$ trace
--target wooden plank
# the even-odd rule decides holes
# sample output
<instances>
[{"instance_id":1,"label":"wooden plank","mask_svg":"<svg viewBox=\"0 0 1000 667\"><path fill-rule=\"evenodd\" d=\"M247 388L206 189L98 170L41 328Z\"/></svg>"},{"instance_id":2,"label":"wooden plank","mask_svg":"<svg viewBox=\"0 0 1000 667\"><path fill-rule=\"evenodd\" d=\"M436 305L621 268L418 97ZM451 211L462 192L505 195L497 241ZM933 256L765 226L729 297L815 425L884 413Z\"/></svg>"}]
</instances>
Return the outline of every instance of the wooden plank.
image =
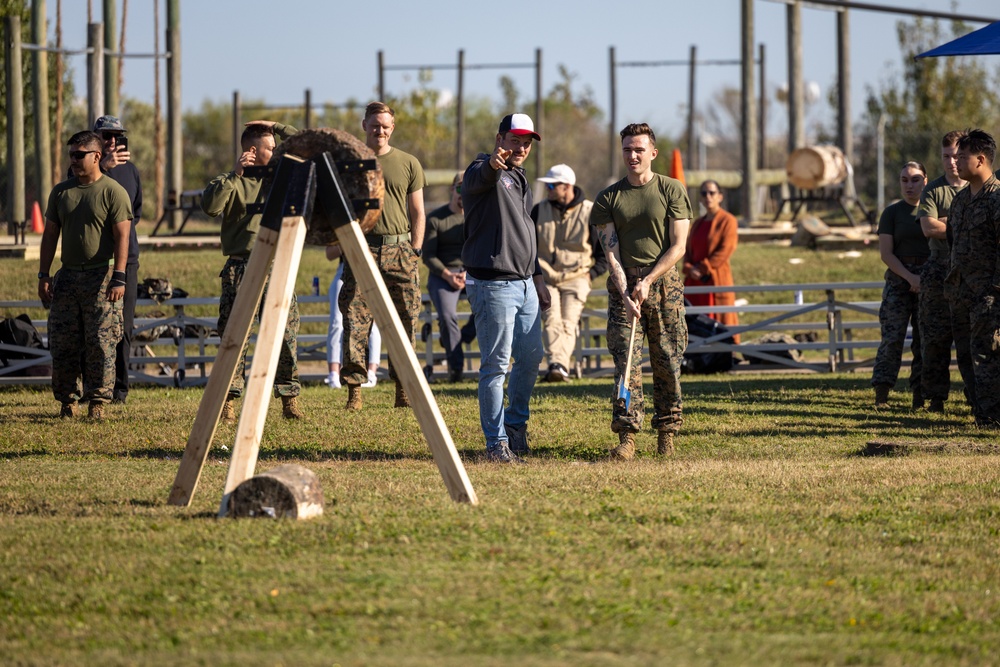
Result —
<instances>
[{"instance_id":1,"label":"wooden plank","mask_svg":"<svg viewBox=\"0 0 1000 667\"><path fill-rule=\"evenodd\" d=\"M267 415L271 390L275 376L306 234L305 220L300 216L283 218L271 273L271 281L265 299L252 363L248 379L227 478L219 512L220 517L227 515L229 496L237 486L253 476L259 452L260 441Z\"/></svg>"},{"instance_id":2,"label":"wooden plank","mask_svg":"<svg viewBox=\"0 0 1000 667\"><path fill-rule=\"evenodd\" d=\"M389 295L381 275L373 259L359 225L354 223L336 228L336 233L346 258L352 268L370 309L385 341L396 372L410 400L412 407L451 497L454 501L477 504L478 500L473 488L412 347Z\"/></svg>"},{"instance_id":3,"label":"wooden plank","mask_svg":"<svg viewBox=\"0 0 1000 667\"><path fill-rule=\"evenodd\" d=\"M232 382L240 356L246 344L265 286L278 241L278 232L261 227L259 231L234 303L232 312L219 346L218 352L167 503L187 507L192 500Z\"/></svg>"}]
</instances>

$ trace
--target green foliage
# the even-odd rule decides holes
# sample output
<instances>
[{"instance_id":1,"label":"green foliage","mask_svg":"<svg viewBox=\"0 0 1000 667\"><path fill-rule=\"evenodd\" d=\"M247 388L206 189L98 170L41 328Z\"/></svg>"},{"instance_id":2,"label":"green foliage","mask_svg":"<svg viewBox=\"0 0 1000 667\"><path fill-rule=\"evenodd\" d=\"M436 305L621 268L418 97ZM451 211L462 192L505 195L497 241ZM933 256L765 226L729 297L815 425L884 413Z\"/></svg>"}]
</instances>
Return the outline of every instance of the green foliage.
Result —
<instances>
[{"instance_id":1,"label":"green foliage","mask_svg":"<svg viewBox=\"0 0 1000 667\"><path fill-rule=\"evenodd\" d=\"M902 52L903 78L886 81L878 91L869 90L866 106L865 130L857 140L858 164L876 164L875 132L880 115L886 115L885 148L886 181L891 184L900 166L911 159L926 164L932 178L940 173L940 138L951 130L979 127L993 133L1000 124L1000 67L991 69L974 59L957 57L914 59L915 55L969 32L969 26L959 22L952 22L950 35L946 34L940 22L916 18L912 22L900 21L897 25L897 36ZM865 170L871 174L858 182L867 195L875 197L874 170ZM897 195L894 188L886 194L890 199Z\"/></svg>"}]
</instances>

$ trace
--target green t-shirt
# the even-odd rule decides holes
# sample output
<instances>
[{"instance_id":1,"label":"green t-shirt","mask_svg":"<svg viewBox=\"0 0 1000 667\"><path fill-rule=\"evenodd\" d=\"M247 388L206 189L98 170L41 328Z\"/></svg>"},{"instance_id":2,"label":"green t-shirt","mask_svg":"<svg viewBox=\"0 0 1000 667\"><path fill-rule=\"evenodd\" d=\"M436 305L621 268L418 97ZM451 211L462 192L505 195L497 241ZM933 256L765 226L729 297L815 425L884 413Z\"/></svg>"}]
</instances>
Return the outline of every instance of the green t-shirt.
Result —
<instances>
[{"instance_id":1,"label":"green t-shirt","mask_svg":"<svg viewBox=\"0 0 1000 667\"><path fill-rule=\"evenodd\" d=\"M632 186L626 178L599 192L591 212L590 224L599 227L613 223L617 233L622 263L625 268L650 265L655 263L671 244L668 219L692 219L691 205L684 186L677 180L660 174L654 174L652 179L644 186Z\"/></svg>"},{"instance_id":2,"label":"green t-shirt","mask_svg":"<svg viewBox=\"0 0 1000 667\"><path fill-rule=\"evenodd\" d=\"M376 157L382 169L385 187L385 191L381 215L371 233L379 235L390 235L405 234L411 231L407 205L407 196L425 187L426 182L423 170L419 162L414 156L395 148L391 148L387 154Z\"/></svg>"},{"instance_id":3,"label":"green t-shirt","mask_svg":"<svg viewBox=\"0 0 1000 667\"><path fill-rule=\"evenodd\" d=\"M55 186L49 196L45 217L61 226L62 245L61 258L63 266L79 267L86 264L94 265L114 259L115 246L113 229L116 223L123 221L131 222L132 214L129 196L122 186L109 177L103 175L93 183L83 186L75 176Z\"/></svg>"},{"instance_id":4,"label":"green t-shirt","mask_svg":"<svg viewBox=\"0 0 1000 667\"><path fill-rule=\"evenodd\" d=\"M917 215L921 217L930 217L940 219L946 218L950 215L951 204L954 196L966 186L957 187L950 185L943 175L927 184L922 193ZM947 257L950 252L948 240L931 238L929 242L931 253L936 256Z\"/></svg>"},{"instance_id":5,"label":"green t-shirt","mask_svg":"<svg viewBox=\"0 0 1000 667\"><path fill-rule=\"evenodd\" d=\"M899 257L927 257L930 253L927 239L923 234L917 214L918 208L909 204L904 200L900 200L885 208L881 215L878 227L878 234L887 234L893 237L893 254Z\"/></svg>"}]
</instances>

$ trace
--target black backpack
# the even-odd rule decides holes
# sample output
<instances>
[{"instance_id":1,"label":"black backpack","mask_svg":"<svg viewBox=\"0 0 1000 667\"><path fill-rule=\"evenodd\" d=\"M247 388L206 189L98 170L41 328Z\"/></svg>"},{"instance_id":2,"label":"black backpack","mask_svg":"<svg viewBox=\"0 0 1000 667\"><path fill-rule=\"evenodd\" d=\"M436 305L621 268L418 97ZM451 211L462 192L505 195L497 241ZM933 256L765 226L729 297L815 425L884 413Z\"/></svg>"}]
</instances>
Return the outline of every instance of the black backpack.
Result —
<instances>
[{"instance_id":1,"label":"black backpack","mask_svg":"<svg viewBox=\"0 0 1000 667\"><path fill-rule=\"evenodd\" d=\"M732 352L708 352L696 353L685 353L682 363L682 373L707 374L727 372L733 368L734 358ZM716 320L704 314L686 314L685 318L688 329L689 337L706 338L727 332L729 330ZM720 341L731 344L735 342L731 336Z\"/></svg>"},{"instance_id":2,"label":"black backpack","mask_svg":"<svg viewBox=\"0 0 1000 667\"><path fill-rule=\"evenodd\" d=\"M0 319L0 344L42 350L46 349L39 333L32 323L27 314L22 314L14 318L6 318ZM23 368L9 374L15 376L51 376L51 364L41 364ZM32 358L36 356L29 353L10 350L0 349L0 362L4 366L12 365L12 362Z\"/></svg>"}]
</instances>

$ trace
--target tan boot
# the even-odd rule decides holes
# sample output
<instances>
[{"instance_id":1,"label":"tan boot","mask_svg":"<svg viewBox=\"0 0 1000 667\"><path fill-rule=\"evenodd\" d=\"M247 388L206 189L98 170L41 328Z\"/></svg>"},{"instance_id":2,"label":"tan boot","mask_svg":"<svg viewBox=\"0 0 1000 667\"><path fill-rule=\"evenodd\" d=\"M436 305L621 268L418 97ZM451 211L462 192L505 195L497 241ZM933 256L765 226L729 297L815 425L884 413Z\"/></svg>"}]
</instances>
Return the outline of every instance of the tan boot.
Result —
<instances>
[{"instance_id":1,"label":"tan boot","mask_svg":"<svg viewBox=\"0 0 1000 667\"><path fill-rule=\"evenodd\" d=\"M294 396L282 396L282 414L285 419L300 419L304 418L304 415L298 407L298 397Z\"/></svg>"},{"instance_id":2,"label":"tan boot","mask_svg":"<svg viewBox=\"0 0 1000 667\"><path fill-rule=\"evenodd\" d=\"M227 423L232 423L236 421L236 416L234 404L234 400L231 398L227 398L222 409L221 420Z\"/></svg>"},{"instance_id":3,"label":"tan boot","mask_svg":"<svg viewBox=\"0 0 1000 667\"><path fill-rule=\"evenodd\" d=\"M674 451L674 444L673 440L674 436L673 432L662 431L658 432L657 451L657 455L668 456L673 455Z\"/></svg>"},{"instance_id":4,"label":"tan boot","mask_svg":"<svg viewBox=\"0 0 1000 667\"><path fill-rule=\"evenodd\" d=\"M396 384L396 394L394 407L399 408L408 408L412 406L400 382L397 379Z\"/></svg>"},{"instance_id":5,"label":"tan boot","mask_svg":"<svg viewBox=\"0 0 1000 667\"><path fill-rule=\"evenodd\" d=\"M62 405L60 412L60 418L75 418L78 413L77 403L66 403Z\"/></svg>"},{"instance_id":6,"label":"tan boot","mask_svg":"<svg viewBox=\"0 0 1000 667\"><path fill-rule=\"evenodd\" d=\"M90 402L88 410L88 417L93 420L100 421L104 419L104 407L103 403L98 403Z\"/></svg>"},{"instance_id":7,"label":"tan boot","mask_svg":"<svg viewBox=\"0 0 1000 667\"><path fill-rule=\"evenodd\" d=\"M635 447L633 434L629 432L623 432L619 434L619 445L610 451L610 455L612 459L623 460L632 460L635 456Z\"/></svg>"},{"instance_id":8,"label":"tan boot","mask_svg":"<svg viewBox=\"0 0 1000 667\"><path fill-rule=\"evenodd\" d=\"M874 386L875 394L875 408L887 408L888 406L889 394L891 386L887 384L879 384Z\"/></svg>"},{"instance_id":9,"label":"tan boot","mask_svg":"<svg viewBox=\"0 0 1000 667\"><path fill-rule=\"evenodd\" d=\"M345 409L349 411L356 411L362 409L362 403L360 387L361 386L352 384L348 386L348 397Z\"/></svg>"}]
</instances>

